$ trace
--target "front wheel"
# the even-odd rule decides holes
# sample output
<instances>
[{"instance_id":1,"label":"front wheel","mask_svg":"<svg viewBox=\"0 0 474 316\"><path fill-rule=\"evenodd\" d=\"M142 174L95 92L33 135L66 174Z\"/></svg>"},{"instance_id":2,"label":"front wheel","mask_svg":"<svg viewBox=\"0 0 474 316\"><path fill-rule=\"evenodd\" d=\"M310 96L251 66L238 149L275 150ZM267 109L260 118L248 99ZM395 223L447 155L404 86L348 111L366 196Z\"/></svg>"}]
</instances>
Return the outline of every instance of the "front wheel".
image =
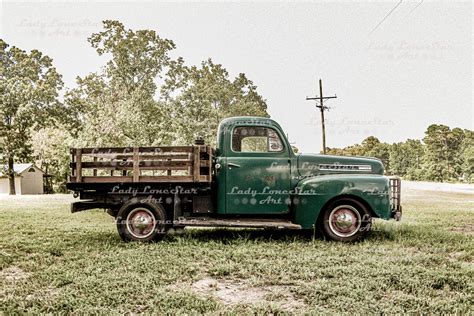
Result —
<instances>
[{"instance_id":1,"label":"front wheel","mask_svg":"<svg viewBox=\"0 0 474 316\"><path fill-rule=\"evenodd\" d=\"M166 214L162 206L154 203L144 202L136 200L131 200L121 207L117 215L116 221L117 225L117 229L120 236L124 241L140 241L144 242L160 240L165 236L167 230L166 219Z\"/></svg>"},{"instance_id":2,"label":"front wheel","mask_svg":"<svg viewBox=\"0 0 474 316\"><path fill-rule=\"evenodd\" d=\"M372 219L370 213L365 206L355 200L348 198L343 198L333 202L325 208L318 223L318 227L324 236L326 238L330 240L348 242L356 241L362 239L367 236L371 228Z\"/></svg>"}]
</instances>

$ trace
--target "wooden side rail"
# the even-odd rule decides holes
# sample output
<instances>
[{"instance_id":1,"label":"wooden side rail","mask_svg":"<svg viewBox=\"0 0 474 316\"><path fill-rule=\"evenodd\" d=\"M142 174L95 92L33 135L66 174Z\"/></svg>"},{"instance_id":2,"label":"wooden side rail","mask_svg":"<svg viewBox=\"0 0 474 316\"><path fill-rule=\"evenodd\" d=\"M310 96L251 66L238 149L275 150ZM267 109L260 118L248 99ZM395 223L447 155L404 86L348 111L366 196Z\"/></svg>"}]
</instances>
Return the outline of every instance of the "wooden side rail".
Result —
<instances>
[{"instance_id":1,"label":"wooden side rail","mask_svg":"<svg viewBox=\"0 0 474 316\"><path fill-rule=\"evenodd\" d=\"M215 150L206 145L196 145L194 146L174 146L117 148L113 147L107 148L71 148L71 173L70 182L81 183L145 182L212 182L212 163Z\"/></svg>"}]
</instances>

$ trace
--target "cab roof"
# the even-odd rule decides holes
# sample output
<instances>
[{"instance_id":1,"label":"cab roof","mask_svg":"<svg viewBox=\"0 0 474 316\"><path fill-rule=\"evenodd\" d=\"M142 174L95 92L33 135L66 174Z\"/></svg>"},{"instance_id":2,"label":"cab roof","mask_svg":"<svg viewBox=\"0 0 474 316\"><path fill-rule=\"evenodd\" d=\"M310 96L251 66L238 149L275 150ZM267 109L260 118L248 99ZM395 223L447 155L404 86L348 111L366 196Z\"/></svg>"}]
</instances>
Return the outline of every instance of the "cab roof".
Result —
<instances>
[{"instance_id":1,"label":"cab roof","mask_svg":"<svg viewBox=\"0 0 474 316\"><path fill-rule=\"evenodd\" d=\"M240 116L236 117L231 117L223 119L219 125L219 129L226 128L236 125L241 124L246 124L254 126L271 126L276 127L281 130L281 126L275 121L272 119L267 117L247 116Z\"/></svg>"}]
</instances>

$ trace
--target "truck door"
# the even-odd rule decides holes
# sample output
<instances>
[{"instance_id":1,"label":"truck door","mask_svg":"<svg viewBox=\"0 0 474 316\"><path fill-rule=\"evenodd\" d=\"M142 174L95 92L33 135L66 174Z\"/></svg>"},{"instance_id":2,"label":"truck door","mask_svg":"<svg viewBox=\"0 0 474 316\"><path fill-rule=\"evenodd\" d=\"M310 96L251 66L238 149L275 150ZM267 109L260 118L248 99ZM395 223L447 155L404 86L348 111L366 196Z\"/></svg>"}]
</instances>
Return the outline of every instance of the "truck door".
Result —
<instances>
[{"instance_id":1,"label":"truck door","mask_svg":"<svg viewBox=\"0 0 474 316\"><path fill-rule=\"evenodd\" d=\"M289 212L290 190L290 163L289 150L278 130L269 127L253 126L235 126L232 131L230 143L230 151L227 156L226 171L226 214L283 214Z\"/></svg>"}]
</instances>

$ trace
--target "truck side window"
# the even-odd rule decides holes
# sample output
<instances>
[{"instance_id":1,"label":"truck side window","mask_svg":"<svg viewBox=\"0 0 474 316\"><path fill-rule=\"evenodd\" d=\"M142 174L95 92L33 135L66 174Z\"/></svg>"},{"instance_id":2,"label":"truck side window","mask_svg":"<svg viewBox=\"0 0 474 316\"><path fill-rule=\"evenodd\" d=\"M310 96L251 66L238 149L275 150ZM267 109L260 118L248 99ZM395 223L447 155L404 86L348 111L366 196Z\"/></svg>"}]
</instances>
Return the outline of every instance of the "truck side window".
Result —
<instances>
[{"instance_id":1,"label":"truck side window","mask_svg":"<svg viewBox=\"0 0 474 316\"><path fill-rule=\"evenodd\" d=\"M244 126L234 128L232 138L232 150L235 152L280 152L284 150L283 144L279 136L273 129L264 127L242 127Z\"/></svg>"}]
</instances>

